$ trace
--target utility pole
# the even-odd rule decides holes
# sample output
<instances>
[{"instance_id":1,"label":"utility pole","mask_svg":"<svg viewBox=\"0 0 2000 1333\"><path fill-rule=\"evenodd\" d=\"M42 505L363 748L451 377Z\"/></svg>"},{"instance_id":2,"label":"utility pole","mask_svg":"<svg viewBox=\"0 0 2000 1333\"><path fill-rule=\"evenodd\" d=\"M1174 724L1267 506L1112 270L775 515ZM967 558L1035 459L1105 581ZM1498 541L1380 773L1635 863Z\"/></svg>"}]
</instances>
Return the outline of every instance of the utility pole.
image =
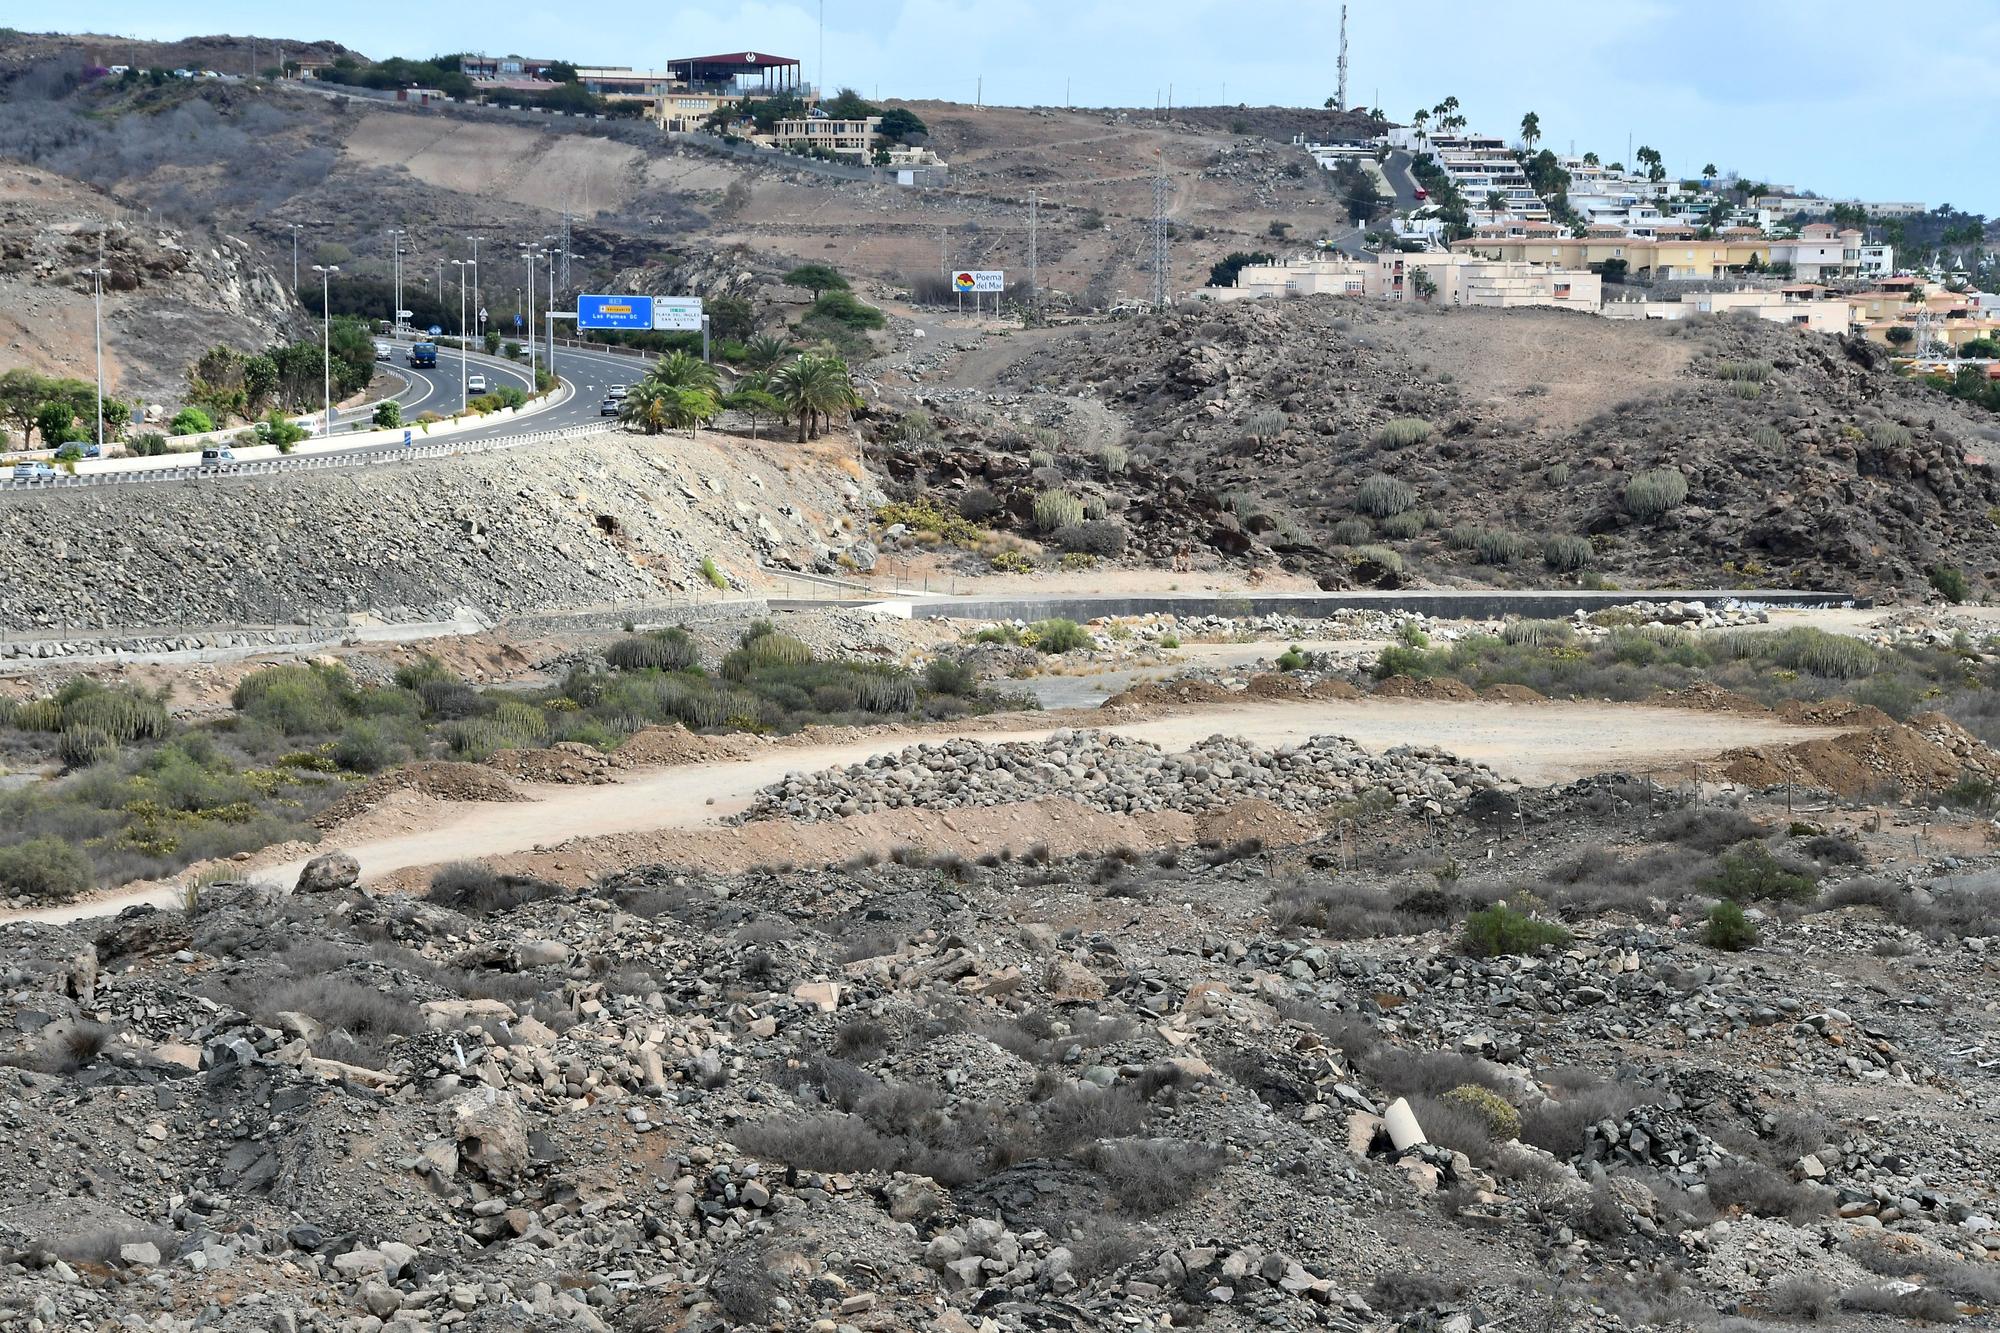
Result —
<instances>
[{"instance_id":1,"label":"utility pole","mask_svg":"<svg viewBox=\"0 0 2000 1333\"><path fill-rule=\"evenodd\" d=\"M1031 191L1029 213L1029 260L1030 282L1029 305L1031 317L1039 307L1037 230L1038 224L1038 192Z\"/></svg>"},{"instance_id":2,"label":"utility pole","mask_svg":"<svg viewBox=\"0 0 2000 1333\"><path fill-rule=\"evenodd\" d=\"M1158 155L1158 172L1154 184L1154 213L1152 231L1152 302L1155 313L1164 312L1170 300L1168 266L1168 210L1170 187L1165 167L1163 150Z\"/></svg>"},{"instance_id":3,"label":"utility pole","mask_svg":"<svg viewBox=\"0 0 2000 1333\"><path fill-rule=\"evenodd\" d=\"M325 409L325 437L330 439L333 433L333 409L331 397L330 336L330 276L340 271L337 265L312 265L313 270L322 275L323 353L323 389Z\"/></svg>"},{"instance_id":4,"label":"utility pole","mask_svg":"<svg viewBox=\"0 0 2000 1333\"><path fill-rule=\"evenodd\" d=\"M292 292L296 300L299 285L298 237L301 229L301 224L293 223L289 225L292 235Z\"/></svg>"},{"instance_id":5,"label":"utility pole","mask_svg":"<svg viewBox=\"0 0 2000 1333\"><path fill-rule=\"evenodd\" d=\"M1336 110L1344 112L1348 106L1348 54L1347 31L1347 7L1344 3L1341 8L1339 54L1338 58L1337 97Z\"/></svg>"},{"instance_id":6,"label":"utility pole","mask_svg":"<svg viewBox=\"0 0 2000 1333\"><path fill-rule=\"evenodd\" d=\"M547 366L552 376L556 374L556 353L554 337L555 275L555 252L549 249L546 253L548 264L548 297L545 309L545 319L547 323L548 336Z\"/></svg>"}]
</instances>

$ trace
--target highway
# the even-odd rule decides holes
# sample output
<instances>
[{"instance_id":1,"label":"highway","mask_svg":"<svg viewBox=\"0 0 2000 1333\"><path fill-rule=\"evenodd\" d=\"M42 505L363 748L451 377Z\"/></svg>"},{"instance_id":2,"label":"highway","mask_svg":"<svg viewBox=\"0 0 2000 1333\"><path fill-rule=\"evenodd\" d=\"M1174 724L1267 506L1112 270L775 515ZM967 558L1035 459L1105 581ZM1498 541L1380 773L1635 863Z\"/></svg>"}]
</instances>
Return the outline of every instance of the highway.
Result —
<instances>
[{"instance_id":1,"label":"highway","mask_svg":"<svg viewBox=\"0 0 2000 1333\"><path fill-rule=\"evenodd\" d=\"M600 404L614 384L634 384L644 375L652 357L557 346L555 372L575 390L568 399L555 405L427 440L419 429L411 438L426 456L472 446L484 449L503 447L508 438L541 438L552 432L611 423L601 415ZM377 442L319 448L285 458L252 459L200 468L196 456L162 468L119 472L117 484L147 484L240 476L267 476L277 472L366 465L408 456L401 446ZM405 386L391 396L402 406L405 423L428 411L447 418L461 408L459 352L440 346L436 368L409 368L402 343L397 345L394 359L381 367L402 378ZM533 383L528 366L475 352L466 356L466 372L485 374L491 387L506 383L531 391ZM113 478L104 471L80 471L78 475L19 482L0 474L0 497L108 483ZM367 427L374 402L335 413L336 441L343 430Z\"/></svg>"}]
</instances>

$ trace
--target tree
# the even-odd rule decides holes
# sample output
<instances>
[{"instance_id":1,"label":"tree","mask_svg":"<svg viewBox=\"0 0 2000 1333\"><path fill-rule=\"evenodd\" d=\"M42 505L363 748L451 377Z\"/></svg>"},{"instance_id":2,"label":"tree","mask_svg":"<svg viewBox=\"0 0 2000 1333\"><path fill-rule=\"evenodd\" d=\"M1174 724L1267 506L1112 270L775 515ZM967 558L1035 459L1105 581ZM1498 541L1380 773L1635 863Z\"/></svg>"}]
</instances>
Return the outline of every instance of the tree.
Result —
<instances>
[{"instance_id":1,"label":"tree","mask_svg":"<svg viewBox=\"0 0 2000 1333\"><path fill-rule=\"evenodd\" d=\"M769 335L763 335L750 339L746 344L745 363L756 370L770 370L784 360L790 348L784 339Z\"/></svg>"},{"instance_id":2,"label":"tree","mask_svg":"<svg viewBox=\"0 0 2000 1333\"><path fill-rule=\"evenodd\" d=\"M1908 344L1914 340L1914 330L1906 326L1900 325L1894 325L1886 330L1886 338L1888 342L1899 346Z\"/></svg>"},{"instance_id":3,"label":"tree","mask_svg":"<svg viewBox=\"0 0 2000 1333\"><path fill-rule=\"evenodd\" d=\"M1588 166L1595 167L1600 165L1600 160L1597 154L1593 151L1586 151L1582 158L1583 163Z\"/></svg>"},{"instance_id":4,"label":"tree","mask_svg":"<svg viewBox=\"0 0 2000 1333\"><path fill-rule=\"evenodd\" d=\"M1352 223L1365 224L1379 214L1384 201L1372 175L1362 168L1351 163L1343 163L1336 175L1336 183L1341 187L1343 204Z\"/></svg>"},{"instance_id":5,"label":"tree","mask_svg":"<svg viewBox=\"0 0 2000 1333\"><path fill-rule=\"evenodd\" d=\"M713 418L719 409L715 394L710 389L675 385L658 381L650 376L630 391L620 407L619 419L638 426L645 434L658 435L669 429L692 429Z\"/></svg>"},{"instance_id":6,"label":"tree","mask_svg":"<svg viewBox=\"0 0 2000 1333\"><path fill-rule=\"evenodd\" d=\"M1292 225L1282 220L1272 219L1267 227L1267 235L1275 239L1284 240Z\"/></svg>"},{"instance_id":7,"label":"tree","mask_svg":"<svg viewBox=\"0 0 2000 1333\"><path fill-rule=\"evenodd\" d=\"M106 398L103 403L102 417L107 437L115 438L132 420L132 409L127 403L115 398Z\"/></svg>"},{"instance_id":8,"label":"tree","mask_svg":"<svg viewBox=\"0 0 2000 1333\"><path fill-rule=\"evenodd\" d=\"M709 318L714 336L722 340L740 341L749 337L755 329L754 311L749 301L741 297L723 296L706 300L704 308Z\"/></svg>"},{"instance_id":9,"label":"tree","mask_svg":"<svg viewBox=\"0 0 2000 1333\"><path fill-rule=\"evenodd\" d=\"M642 387L661 389L697 389L713 393L718 383L718 375L713 366L684 351L675 351L663 357L652 366L641 382Z\"/></svg>"},{"instance_id":10,"label":"tree","mask_svg":"<svg viewBox=\"0 0 2000 1333\"><path fill-rule=\"evenodd\" d=\"M1488 193L1483 204L1488 211L1497 215L1507 211L1507 199L1503 192L1497 189L1492 189Z\"/></svg>"},{"instance_id":11,"label":"tree","mask_svg":"<svg viewBox=\"0 0 2000 1333\"><path fill-rule=\"evenodd\" d=\"M207 413L196 407L185 407L172 418L169 427L169 433L175 436L182 436L209 432L215 429L214 423Z\"/></svg>"},{"instance_id":12,"label":"tree","mask_svg":"<svg viewBox=\"0 0 2000 1333\"><path fill-rule=\"evenodd\" d=\"M1436 283L1425 268L1418 266L1411 269L1411 286L1419 300L1428 301L1435 297L1438 289Z\"/></svg>"},{"instance_id":13,"label":"tree","mask_svg":"<svg viewBox=\"0 0 2000 1333\"><path fill-rule=\"evenodd\" d=\"M76 419L72 404L59 398L46 401L40 405L35 415L35 425L40 434L45 447L57 447L69 440Z\"/></svg>"},{"instance_id":14,"label":"tree","mask_svg":"<svg viewBox=\"0 0 2000 1333\"><path fill-rule=\"evenodd\" d=\"M1523 117L1521 124L1521 136L1525 147L1531 152L1541 137L1541 130L1538 114L1530 110Z\"/></svg>"},{"instance_id":15,"label":"tree","mask_svg":"<svg viewBox=\"0 0 2000 1333\"><path fill-rule=\"evenodd\" d=\"M784 404L768 390L757 387L742 387L722 400L722 405L733 410L742 411L751 418L753 439L757 437L761 419L766 416L775 417L784 413Z\"/></svg>"},{"instance_id":16,"label":"tree","mask_svg":"<svg viewBox=\"0 0 2000 1333\"><path fill-rule=\"evenodd\" d=\"M1234 286L1241 269L1248 266L1274 264L1277 258L1269 252L1244 252L1236 251L1212 265L1207 285L1211 287L1229 287Z\"/></svg>"},{"instance_id":17,"label":"tree","mask_svg":"<svg viewBox=\"0 0 2000 1333\"><path fill-rule=\"evenodd\" d=\"M244 359L241 366L241 380L247 408L252 412L261 411L278 387L279 376L277 365L269 355L257 354Z\"/></svg>"},{"instance_id":18,"label":"tree","mask_svg":"<svg viewBox=\"0 0 2000 1333\"><path fill-rule=\"evenodd\" d=\"M1708 163L1703 166L1701 173L1704 183L1711 183L1719 174L1717 167L1712 163Z\"/></svg>"},{"instance_id":19,"label":"tree","mask_svg":"<svg viewBox=\"0 0 2000 1333\"><path fill-rule=\"evenodd\" d=\"M542 77L550 82L569 83L578 83L578 68L568 61L557 60L551 62L543 68Z\"/></svg>"},{"instance_id":20,"label":"tree","mask_svg":"<svg viewBox=\"0 0 2000 1333\"><path fill-rule=\"evenodd\" d=\"M830 427L834 415L861 406L861 398L853 386L850 372L845 362L836 356L807 352L779 369L772 377L771 391L799 423L799 443L819 435L819 422L823 418Z\"/></svg>"},{"instance_id":21,"label":"tree","mask_svg":"<svg viewBox=\"0 0 2000 1333\"><path fill-rule=\"evenodd\" d=\"M879 114L881 110L868 102L853 88L842 88L824 108L829 116L838 119L860 119Z\"/></svg>"},{"instance_id":22,"label":"tree","mask_svg":"<svg viewBox=\"0 0 2000 1333\"><path fill-rule=\"evenodd\" d=\"M385 400L377 405L373 413L373 423L377 428L392 429L400 426L402 421L400 404L394 400Z\"/></svg>"},{"instance_id":23,"label":"tree","mask_svg":"<svg viewBox=\"0 0 2000 1333\"><path fill-rule=\"evenodd\" d=\"M797 267L785 274L782 280L789 285L808 288L817 297L827 290L846 290L850 284L838 271L823 263L811 263Z\"/></svg>"},{"instance_id":24,"label":"tree","mask_svg":"<svg viewBox=\"0 0 2000 1333\"><path fill-rule=\"evenodd\" d=\"M880 137L896 142L905 143L928 134L927 125L911 111L898 107L884 111L877 132Z\"/></svg>"},{"instance_id":25,"label":"tree","mask_svg":"<svg viewBox=\"0 0 2000 1333\"><path fill-rule=\"evenodd\" d=\"M1663 181L1666 176L1662 155L1656 150L1648 146L1641 146L1634 155L1638 161L1647 166L1648 179L1655 183Z\"/></svg>"},{"instance_id":26,"label":"tree","mask_svg":"<svg viewBox=\"0 0 2000 1333\"><path fill-rule=\"evenodd\" d=\"M25 369L15 368L0 374L0 417L14 424L20 433L25 447L35 426L37 414L49 395L48 381L43 377Z\"/></svg>"}]
</instances>

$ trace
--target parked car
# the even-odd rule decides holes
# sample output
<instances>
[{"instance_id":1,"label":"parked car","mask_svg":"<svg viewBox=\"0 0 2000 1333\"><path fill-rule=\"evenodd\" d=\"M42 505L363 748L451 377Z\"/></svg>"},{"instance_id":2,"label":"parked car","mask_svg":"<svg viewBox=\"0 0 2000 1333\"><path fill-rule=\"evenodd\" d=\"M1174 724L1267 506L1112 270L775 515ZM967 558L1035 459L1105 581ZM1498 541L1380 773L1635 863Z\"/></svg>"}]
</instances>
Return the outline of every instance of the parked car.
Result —
<instances>
[{"instance_id":1,"label":"parked car","mask_svg":"<svg viewBox=\"0 0 2000 1333\"><path fill-rule=\"evenodd\" d=\"M15 463L12 473L14 481L32 481L52 479L57 476L57 471L50 463L38 461L24 461Z\"/></svg>"},{"instance_id":2,"label":"parked car","mask_svg":"<svg viewBox=\"0 0 2000 1333\"><path fill-rule=\"evenodd\" d=\"M374 356L377 361L387 361L391 359L393 352L393 347L391 343L385 340L376 340L373 345L374 349Z\"/></svg>"},{"instance_id":3,"label":"parked car","mask_svg":"<svg viewBox=\"0 0 2000 1333\"><path fill-rule=\"evenodd\" d=\"M228 463L233 463L236 459L232 449L227 444L203 447L200 457L201 466L213 466Z\"/></svg>"},{"instance_id":4,"label":"parked car","mask_svg":"<svg viewBox=\"0 0 2000 1333\"><path fill-rule=\"evenodd\" d=\"M608 396L614 400L622 400L628 395L629 386L622 384L615 384L608 390Z\"/></svg>"},{"instance_id":5,"label":"parked car","mask_svg":"<svg viewBox=\"0 0 2000 1333\"><path fill-rule=\"evenodd\" d=\"M607 397L600 403L600 416L617 416L621 409L621 403L617 398Z\"/></svg>"},{"instance_id":6,"label":"parked car","mask_svg":"<svg viewBox=\"0 0 2000 1333\"><path fill-rule=\"evenodd\" d=\"M486 377L482 374L475 373L468 376L466 383L466 388L468 393L482 394L488 392L488 382Z\"/></svg>"}]
</instances>

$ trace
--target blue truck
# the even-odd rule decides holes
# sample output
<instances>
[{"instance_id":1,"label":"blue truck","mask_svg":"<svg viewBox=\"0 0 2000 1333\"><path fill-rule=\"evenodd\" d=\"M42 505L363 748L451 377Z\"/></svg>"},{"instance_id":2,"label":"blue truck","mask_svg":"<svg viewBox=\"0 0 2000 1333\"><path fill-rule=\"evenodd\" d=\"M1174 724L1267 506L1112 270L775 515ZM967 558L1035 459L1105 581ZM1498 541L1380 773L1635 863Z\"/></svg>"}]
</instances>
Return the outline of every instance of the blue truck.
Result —
<instances>
[{"instance_id":1,"label":"blue truck","mask_svg":"<svg viewBox=\"0 0 2000 1333\"><path fill-rule=\"evenodd\" d=\"M411 345L408 354L408 364L412 367L436 367L438 349L436 344L431 342L416 342Z\"/></svg>"}]
</instances>

